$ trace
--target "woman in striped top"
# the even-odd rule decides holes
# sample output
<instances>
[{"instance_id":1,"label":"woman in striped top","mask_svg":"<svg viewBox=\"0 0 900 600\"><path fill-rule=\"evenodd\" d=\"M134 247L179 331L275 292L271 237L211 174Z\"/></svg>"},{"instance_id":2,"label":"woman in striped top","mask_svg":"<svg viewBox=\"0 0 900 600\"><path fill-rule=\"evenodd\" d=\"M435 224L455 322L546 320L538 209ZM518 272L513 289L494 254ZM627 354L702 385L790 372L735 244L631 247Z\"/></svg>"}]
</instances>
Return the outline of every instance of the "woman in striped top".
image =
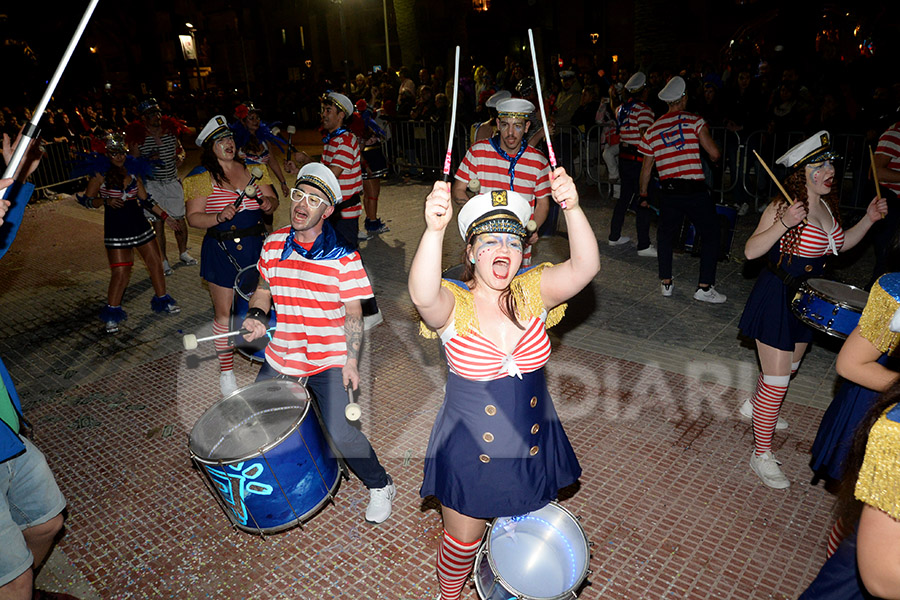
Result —
<instances>
[{"instance_id":1,"label":"woman in striped top","mask_svg":"<svg viewBox=\"0 0 900 600\"><path fill-rule=\"evenodd\" d=\"M171 219L150 197L138 175L150 165L127 155L124 139L120 134L111 134L106 138L105 154L93 154L85 158L74 170L74 176L90 172L92 176L83 195L78 198L80 203L89 208L105 206L104 221L104 239L112 276L108 288L107 306L99 313L108 333L118 333L120 323L128 317L121 305L134 263L134 249L138 251L148 270L155 295L151 300L151 307L155 312L178 313L180 309L173 298L167 294L162 257L153 227L144 215L144 209L152 212L177 231L181 230L177 220Z\"/></svg>"},{"instance_id":2,"label":"woman in striped top","mask_svg":"<svg viewBox=\"0 0 900 600\"><path fill-rule=\"evenodd\" d=\"M528 513L545 505L557 496L559 489L576 482L582 471L549 397L543 371L551 350L546 328L558 322L564 310L563 303L586 286L599 270L599 251L594 233L579 205L575 185L562 167L551 173L551 196L563 207L570 243L570 259L558 265L543 264L520 272L527 223L532 211L527 199L514 191L499 190L476 196L461 208L458 228L466 244L462 281L440 280L443 237L453 215L449 183L437 182L425 204L426 229L412 264L409 282L410 295L422 318L426 335L441 337L449 365L446 397L435 421L426 455L422 497L433 495L441 502L444 531L438 555L438 573L442 600L457 600L473 561L488 518Z\"/></svg>"},{"instance_id":3,"label":"woman in striped top","mask_svg":"<svg viewBox=\"0 0 900 600\"><path fill-rule=\"evenodd\" d=\"M183 182L187 208L187 219L191 226L206 229L201 251L201 277L207 281L215 313L213 328L215 334L228 332L232 307L235 280L240 270L258 261L266 231L262 218L264 214L272 214L279 204L266 166L258 165L264 176L242 198L239 207L234 204L250 182L251 174L238 155L232 132L223 115L216 115L203 129L197 139L197 145L202 148L201 163ZM215 341L220 369L220 387L223 395L228 395L237 389L233 368L233 350L228 337Z\"/></svg>"},{"instance_id":4,"label":"woman in striped top","mask_svg":"<svg viewBox=\"0 0 900 600\"><path fill-rule=\"evenodd\" d=\"M751 260L767 256L767 263L749 296L739 324L743 334L755 340L761 367L755 394L741 408L741 414L752 418L755 449L750 461L751 467L768 487L786 489L790 484L771 451L774 429L788 427L778 416L791 376L796 372L814 332L791 313L790 304L802 280L823 275L827 255L837 255L840 250L849 250L859 243L869 229L887 210L886 202L879 198L872 199L865 216L855 225L846 231L841 227L837 191L832 189L839 184L832 161L835 157L831 150L830 136L827 131L821 131L791 149L776 161L789 170L783 186L794 200L792 204L780 197L773 200L765 210L756 229L745 245L745 256Z\"/></svg>"}]
</instances>

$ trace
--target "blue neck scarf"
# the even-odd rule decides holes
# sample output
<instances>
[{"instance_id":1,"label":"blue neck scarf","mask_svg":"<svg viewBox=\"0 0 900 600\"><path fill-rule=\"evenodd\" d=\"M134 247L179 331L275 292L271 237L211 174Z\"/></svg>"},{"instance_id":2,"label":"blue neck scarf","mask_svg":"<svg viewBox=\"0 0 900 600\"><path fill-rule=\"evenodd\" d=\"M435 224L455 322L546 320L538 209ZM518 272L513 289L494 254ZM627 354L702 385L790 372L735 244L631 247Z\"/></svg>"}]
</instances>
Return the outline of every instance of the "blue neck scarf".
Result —
<instances>
[{"instance_id":1,"label":"blue neck scarf","mask_svg":"<svg viewBox=\"0 0 900 600\"><path fill-rule=\"evenodd\" d=\"M339 128L329 133L324 137L322 138L323 144L327 145L331 140L340 135L348 131L345 127L339 127Z\"/></svg>"},{"instance_id":2,"label":"blue neck scarf","mask_svg":"<svg viewBox=\"0 0 900 600\"><path fill-rule=\"evenodd\" d=\"M499 141L499 136L489 138L492 146L499 155L510 163L508 171L510 178L510 191L515 191L514 186L515 168L518 161L524 153L528 144L524 138L521 145L521 146L515 157L509 156L500 146Z\"/></svg>"},{"instance_id":3,"label":"blue neck scarf","mask_svg":"<svg viewBox=\"0 0 900 600\"><path fill-rule=\"evenodd\" d=\"M329 222L324 220L322 231L308 251L294 239L295 233L292 228L286 239L281 257L282 261L288 259L292 252L296 252L308 260L325 260L340 259L356 251L338 236Z\"/></svg>"}]
</instances>

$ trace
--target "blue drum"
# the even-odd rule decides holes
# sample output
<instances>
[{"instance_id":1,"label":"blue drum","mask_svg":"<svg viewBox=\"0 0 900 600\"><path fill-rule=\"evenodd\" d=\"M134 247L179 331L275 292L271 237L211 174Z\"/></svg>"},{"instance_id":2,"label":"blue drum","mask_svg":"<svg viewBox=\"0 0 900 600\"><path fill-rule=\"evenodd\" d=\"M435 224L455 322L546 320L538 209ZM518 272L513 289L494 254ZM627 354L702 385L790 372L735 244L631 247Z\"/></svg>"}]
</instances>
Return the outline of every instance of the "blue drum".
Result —
<instances>
[{"instance_id":1,"label":"blue drum","mask_svg":"<svg viewBox=\"0 0 900 600\"><path fill-rule=\"evenodd\" d=\"M248 311L250 298L256 289L260 277L255 264L244 268L238 273L235 280L231 321L231 331L240 329ZM241 336L235 336L235 349L251 361L264 362L265 358L265 349L271 337L267 336L248 342ZM274 305L270 313L268 328L274 328L277 321Z\"/></svg>"},{"instance_id":2,"label":"blue drum","mask_svg":"<svg viewBox=\"0 0 900 600\"><path fill-rule=\"evenodd\" d=\"M795 315L802 321L813 328L838 338L845 339L858 324L868 299L868 292L853 286L823 279L813 278L804 282L792 301L792 308Z\"/></svg>"},{"instance_id":3,"label":"blue drum","mask_svg":"<svg viewBox=\"0 0 900 600\"><path fill-rule=\"evenodd\" d=\"M274 533L294 526L309 518L333 497L340 478L339 463L330 450L305 388L297 382L284 380L268 380L240 389L217 403L202 415L191 431L189 445L192 458L206 480L209 488L233 525L245 531L262 534Z\"/></svg>"}]
</instances>

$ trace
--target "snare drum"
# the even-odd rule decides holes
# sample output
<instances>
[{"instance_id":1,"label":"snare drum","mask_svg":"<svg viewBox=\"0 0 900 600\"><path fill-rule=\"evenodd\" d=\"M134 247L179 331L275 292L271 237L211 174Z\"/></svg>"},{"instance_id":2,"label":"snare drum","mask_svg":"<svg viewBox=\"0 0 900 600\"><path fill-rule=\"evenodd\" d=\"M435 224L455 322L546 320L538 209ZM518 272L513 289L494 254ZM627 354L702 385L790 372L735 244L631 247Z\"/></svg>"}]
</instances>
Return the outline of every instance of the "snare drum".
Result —
<instances>
[{"instance_id":1,"label":"snare drum","mask_svg":"<svg viewBox=\"0 0 900 600\"><path fill-rule=\"evenodd\" d=\"M330 451L305 388L297 382L282 380L268 380L240 389L216 404L200 417L190 433L189 446L192 458L205 477L211 490L233 525L243 530L262 534L278 532L298 524L311 516L327 501L333 498L340 476L338 461Z\"/></svg>"},{"instance_id":2,"label":"snare drum","mask_svg":"<svg viewBox=\"0 0 900 600\"><path fill-rule=\"evenodd\" d=\"M257 287L259 276L257 265L253 264L242 269L235 278L231 322L231 331L240 329L248 311L250 298ZM241 336L235 336L235 349L251 361L265 362L265 349L270 339L268 335L249 342ZM268 328L275 327L277 320L274 304L270 312Z\"/></svg>"},{"instance_id":3,"label":"snare drum","mask_svg":"<svg viewBox=\"0 0 900 600\"><path fill-rule=\"evenodd\" d=\"M476 559L474 570L476 589L481 600L506 600L513 598L524 600L570 600L578 596L576 592L589 574L590 546L583 529L576 518L567 510L554 501L546 506L521 516L495 518Z\"/></svg>"},{"instance_id":4,"label":"snare drum","mask_svg":"<svg viewBox=\"0 0 900 600\"><path fill-rule=\"evenodd\" d=\"M792 309L795 315L805 323L818 330L844 340L857 325L868 298L867 292L853 286L823 279L814 278L804 282L792 301Z\"/></svg>"}]
</instances>

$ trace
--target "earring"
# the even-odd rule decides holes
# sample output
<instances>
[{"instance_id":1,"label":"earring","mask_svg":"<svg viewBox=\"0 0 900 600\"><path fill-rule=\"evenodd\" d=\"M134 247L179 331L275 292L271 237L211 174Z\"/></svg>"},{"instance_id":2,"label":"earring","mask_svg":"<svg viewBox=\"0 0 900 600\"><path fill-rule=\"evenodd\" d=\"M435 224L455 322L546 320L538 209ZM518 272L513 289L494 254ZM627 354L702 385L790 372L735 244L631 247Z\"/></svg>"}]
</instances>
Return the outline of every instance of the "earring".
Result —
<instances>
[{"instance_id":1,"label":"earring","mask_svg":"<svg viewBox=\"0 0 900 600\"><path fill-rule=\"evenodd\" d=\"M474 257L470 257L470 263L474 265L476 261Z\"/></svg>"}]
</instances>

